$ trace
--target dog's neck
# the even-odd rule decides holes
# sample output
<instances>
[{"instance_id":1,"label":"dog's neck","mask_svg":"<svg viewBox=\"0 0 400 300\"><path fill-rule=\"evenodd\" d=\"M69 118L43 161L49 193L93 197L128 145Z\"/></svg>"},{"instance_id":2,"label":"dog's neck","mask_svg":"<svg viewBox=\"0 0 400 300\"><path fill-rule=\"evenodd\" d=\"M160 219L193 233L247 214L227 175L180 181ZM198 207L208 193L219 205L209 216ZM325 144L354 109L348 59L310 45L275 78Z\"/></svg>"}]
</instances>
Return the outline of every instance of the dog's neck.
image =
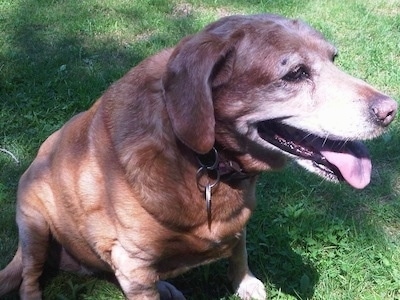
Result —
<instances>
[{"instance_id":1,"label":"dog's neck","mask_svg":"<svg viewBox=\"0 0 400 300\"><path fill-rule=\"evenodd\" d=\"M217 189L221 181L228 184L234 184L238 182L255 176L257 174L248 173L244 172L238 163L227 158L219 153L215 146L211 151L206 154L202 155L197 154L196 156L199 166L196 175L196 180L199 190L204 193L208 218L208 226L211 231L211 200L213 191Z\"/></svg>"},{"instance_id":2,"label":"dog's neck","mask_svg":"<svg viewBox=\"0 0 400 300\"><path fill-rule=\"evenodd\" d=\"M218 178L219 181L228 182L237 180L241 180L247 179L256 175L257 174L245 172L241 167L236 161L230 160L223 155L216 147L213 147L211 151L203 155L198 154L196 155L199 166L198 173L207 173L211 177Z\"/></svg>"}]
</instances>

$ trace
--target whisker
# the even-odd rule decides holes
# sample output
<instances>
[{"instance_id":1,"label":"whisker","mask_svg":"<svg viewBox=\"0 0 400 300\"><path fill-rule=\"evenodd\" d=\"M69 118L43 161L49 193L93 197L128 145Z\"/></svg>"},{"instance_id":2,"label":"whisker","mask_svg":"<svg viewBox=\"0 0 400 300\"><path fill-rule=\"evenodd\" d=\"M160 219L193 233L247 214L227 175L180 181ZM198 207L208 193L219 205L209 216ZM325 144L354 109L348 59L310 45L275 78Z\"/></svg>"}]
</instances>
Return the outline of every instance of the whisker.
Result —
<instances>
[{"instance_id":1,"label":"whisker","mask_svg":"<svg viewBox=\"0 0 400 300\"><path fill-rule=\"evenodd\" d=\"M322 146L323 148L326 144L328 140L329 135L328 133L324 139L323 144L322 142Z\"/></svg>"},{"instance_id":2,"label":"whisker","mask_svg":"<svg viewBox=\"0 0 400 300\"><path fill-rule=\"evenodd\" d=\"M313 136L311 133L303 132L305 133L304 137L299 141L301 142L305 142L308 137Z\"/></svg>"}]
</instances>

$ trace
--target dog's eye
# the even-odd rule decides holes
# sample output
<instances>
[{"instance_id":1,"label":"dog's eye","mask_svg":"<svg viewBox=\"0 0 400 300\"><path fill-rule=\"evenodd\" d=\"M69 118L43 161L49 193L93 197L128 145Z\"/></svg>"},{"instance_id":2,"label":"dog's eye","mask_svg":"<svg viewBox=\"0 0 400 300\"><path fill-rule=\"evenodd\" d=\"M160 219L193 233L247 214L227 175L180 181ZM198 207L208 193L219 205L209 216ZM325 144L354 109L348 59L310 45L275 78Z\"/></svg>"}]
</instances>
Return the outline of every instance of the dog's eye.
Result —
<instances>
[{"instance_id":1,"label":"dog's eye","mask_svg":"<svg viewBox=\"0 0 400 300\"><path fill-rule=\"evenodd\" d=\"M307 70L304 66L297 66L296 68L292 70L283 77L283 80L291 82L303 80L309 78L310 76Z\"/></svg>"}]
</instances>

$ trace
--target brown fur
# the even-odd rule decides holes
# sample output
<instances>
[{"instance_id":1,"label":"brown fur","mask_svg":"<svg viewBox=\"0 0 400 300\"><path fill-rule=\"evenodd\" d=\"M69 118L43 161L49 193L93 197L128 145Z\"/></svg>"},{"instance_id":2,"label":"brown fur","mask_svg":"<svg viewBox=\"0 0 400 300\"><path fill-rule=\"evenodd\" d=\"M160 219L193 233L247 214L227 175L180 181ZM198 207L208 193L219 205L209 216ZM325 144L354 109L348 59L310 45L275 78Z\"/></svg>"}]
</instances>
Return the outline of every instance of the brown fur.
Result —
<instances>
[{"instance_id":1,"label":"brown fur","mask_svg":"<svg viewBox=\"0 0 400 300\"><path fill-rule=\"evenodd\" d=\"M244 299L266 297L263 284L248 271L244 228L255 205L255 181L259 172L283 167L286 156L295 157L266 142L257 135L256 123L265 120L285 118L287 124L324 138L350 140L371 138L380 134L393 118L396 108L395 102L363 82L339 71L331 62L336 50L320 34L301 22L270 15L227 17L206 27L204 31L182 40L177 47L163 51L145 60L112 85L89 110L74 117L44 142L32 164L21 178L18 191L17 214L20 242L16 257L0 274L0 296L19 286L21 299L41 299L38 281L50 250L60 258L60 268L83 272L100 270L114 273L128 299L157 299L161 297L182 299L183 295L172 286L159 280L174 276L195 266L225 257L230 257L230 275L236 292ZM211 215L206 210L204 190L199 189L196 174L199 168L198 155L210 153L214 146L223 159L240 165L242 172L227 171L241 177L229 179L223 176L217 187L212 190ZM298 66L305 66L313 76L294 80L286 78ZM214 171L208 171L205 180L216 181ZM347 115L352 117L336 122Z\"/></svg>"}]
</instances>

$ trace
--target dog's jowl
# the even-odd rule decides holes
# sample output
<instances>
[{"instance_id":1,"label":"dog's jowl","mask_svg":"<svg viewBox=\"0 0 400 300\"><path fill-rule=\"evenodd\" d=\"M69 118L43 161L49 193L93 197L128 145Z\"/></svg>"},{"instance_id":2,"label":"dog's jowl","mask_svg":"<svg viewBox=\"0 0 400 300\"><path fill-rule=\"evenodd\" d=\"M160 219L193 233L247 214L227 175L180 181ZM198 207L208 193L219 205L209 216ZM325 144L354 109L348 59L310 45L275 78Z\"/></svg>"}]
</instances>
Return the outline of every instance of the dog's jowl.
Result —
<instances>
[{"instance_id":1,"label":"dog's jowl","mask_svg":"<svg viewBox=\"0 0 400 300\"><path fill-rule=\"evenodd\" d=\"M87 273L96 272L110 272L114 274L127 299L185 299L181 292L162 280L175 276L196 266L222 258L229 258L229 277L232 281L234 292L243 299L266 299L264 284L252 275L248 267L245 243L245 226L255 205L255 183L260 172L281 168L289 157L311 171L333 182L345 181L356 189L365 187L370 181L372 164L366 148L361 141L379 136L396 116L397 103L366 83L343 72L333 64L337 51L321 34L302 22L272 15L228 16L212 24L197 34L185 38L174 48L163 51L145 60L112 85L89 110L75 116L43 143L35 159L19 181L16 218L19 230L19 246L14 258L0 273L0 296L19 288L21 299L40 299L42 294L39 284L45 262L50 261L61 269Z\"/></svg>"}]
</instances>

